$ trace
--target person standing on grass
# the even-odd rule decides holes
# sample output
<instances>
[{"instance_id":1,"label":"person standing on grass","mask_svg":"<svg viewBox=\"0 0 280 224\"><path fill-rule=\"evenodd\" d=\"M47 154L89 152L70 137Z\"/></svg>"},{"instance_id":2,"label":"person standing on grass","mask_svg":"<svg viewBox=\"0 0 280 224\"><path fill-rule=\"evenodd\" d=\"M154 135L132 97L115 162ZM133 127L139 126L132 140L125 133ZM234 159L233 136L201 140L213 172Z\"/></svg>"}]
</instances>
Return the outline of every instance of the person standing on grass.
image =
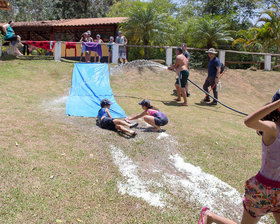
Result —
<instances>
[{"instance_id":1,"label":"person standing on grass","mask_svg":"<svg viewBox=\"0 0 280 224\"><path fill-rule=\"evenodd\" d=\"M128 42L126 37L122 35L122 31L118 31L118 36L116 38L116 44L117 44L121 45L119 47L119 56L118 60L119 64L121 63L121 59L122 59L122 63L125 63L127 59L126 50L125 44L126 46Z\"/></svg>"},{"instance_id":2,"label":"person standing on grass","mask_svg":"<svg viewBox=\"0 0 280 224\"><path fill-rule=\"evenodd\" d=\"M111 63L112 61L112 45L110 44L115 44L114 39L114 37L112 36L110 36L110 39L108 43L110 45L107 45L109 54L108 57L108 63Z\"/></svg>"},{"instance_id":3,"label":"person standing on grass","mask_svg":"<svg viewBox=\"0 0 280 224\"><path fill-rule=\"evenodd\" d=\"M11 43L11 44L15 46L15 52L17 56L22 56L23 54L19 51L18 46L18 45L22 47L23 47L23 44L21 42L21 37L18 35L16 35L12 27L14 26L14 22L13 21L9 21L8 24L4 24L2 27L2 29L4 33L4 40L6 41L10 41Z\"/></svg>"},{"instance_id":4,"label":"person standing on grass","mask_svg":"<svg viewBox=\"0 0 280 224\"><path fill-rule=\"evenodd\" d=\"M103 43L103 39L102 41L100 34L97 34L96 36L96 40L94 40L94 42L99 44ZM98 52L94 52L94 62L96 62L96 57L98 57L98 63L100 63L100 61L101 57L96 53Z\"/></svg>"},{"instance_id":5,"label":"person standing on grass","mask_svg":"<svg viewBox=\"0 0 280 224\"><path fill-rule=\"evenodd\" d=\"M221 66L220 60L216 57L217 52L216 51L214 48L210 48L207 52L210 59L208 66L208 75L204 82L203 89L207 92L208 92L208 88L210 85L213 89L214 96L217 100L218 98L218 94L216 82L218 82L218 78L220 74ZM210 102L210 98L208 95L202 100L205 102ZM217 105L217 101L215 100L214 100L208 105ZM214 89L213 87L214 85Z\"/></svg>"},{"instance_id":6,"label":"person standing on grass","mask_svg":"<svg viewBox=\"0 0 280 224\"><path fill-rule=\"evenodd\" d=\"M153 127L152 131L157 132L161 130L160 126L163 126L167 124L168 123L168 119L165 114L157 109L156 107L152 106L149 100L143 99L142 101L138 103L138 104L142 106L142 109L145 111L140 114L131 118L128 118L128 120L134 120L143 117L144 119L144 121L153 126Z\"/></svg>"},{"instance_id":7,"label":"person standing on grass","mask_svg":"<svg viewBox=\"0 0 280 224\"><path fill-rule=\"evenodd\" d=\"M255 129L262 137L262 165L260 170L257 175L251 178L245 182L245 194L243 200L243 204L244 210L241 224L257 224L260 218L268 213L272 212L276 223L280 224L280 155L280 88L274 96L271 103L264 106L247 117L244 122L247 127ZM236 224L235 222L217 215L212 212L206 207L203 207L198 224L208 224L212 223L223 224Z\"/></svg>"},{"instance_id":8,"label":"person standing on grass","mask_svg":"<svg viewBox=\"0 0 280 224\"><path fill-rule=\"evenodd\" d=\"M179 105L184 106L188 106L187 102L186 87L188 80L189 75L188 66L188 59L183 55L183 51L181 47L178 47L176 50L176 59L175 64L167 68L170 70L172 70L176 72L178 76L178 77L176 80L175 85L177 93L177 98L174 100L179 101L181 101L181 94L182 94L184 102L181 104Z\"/></svg>"},{"instance_id":9,"label":"person standing on grass","mask_svg":"<svg viewBox=\"0 0 280 224\"><path fill-rule=\"evenodd\" d=\"M137 135L138 134L134 131L127 129L128 128L133 128L139 125L137 124L139 123L130 124L125 121L117 119L113 119L109 111L109 109L112 103L107 99L103 99L100 104L101 108L98 113L98 120L101 128L110 130L115 131L119 130L124 133L127 134L131 135L133 137Z\"/></svg>"},{"instance_id":10,"label":"person standing on grass","mask_svg":"<svg viewBox=\"0 0 280 224\"><path fill-rule=\"evenodd\" d=\"M190 60L190 54L187 50L187 46L186 43L182 43L181 47L182 47L183 52L184 56L188 59L188 70L190 73L190 68L189 64ZM186 85L185 89L186 88L187 97L191 96L190 95L190 93L188 89L188 83L187 81Z\"/></svg>"}]
</instances>

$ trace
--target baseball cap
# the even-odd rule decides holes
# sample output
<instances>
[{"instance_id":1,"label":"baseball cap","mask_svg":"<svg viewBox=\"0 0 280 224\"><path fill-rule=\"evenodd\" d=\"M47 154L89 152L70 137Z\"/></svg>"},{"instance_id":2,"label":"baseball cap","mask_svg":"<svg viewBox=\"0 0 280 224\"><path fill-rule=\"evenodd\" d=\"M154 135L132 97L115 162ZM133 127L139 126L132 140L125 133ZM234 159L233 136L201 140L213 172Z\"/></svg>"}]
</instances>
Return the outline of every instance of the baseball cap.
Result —
<instances>
[{"instance_id":1,"label":"baseball cap","mask_svg":"<svg viewBox=\"0 0 280 224\"><path fill-rule=\"evenodd\" d=\"M275 94L272 99L272 102L274 102L280 99L280 89L278 89L278 90Z\"/></svg>"},{"instance_id":2,"label":"baseball cap","mask_svg":"<svg viewBox=\"0 0 280 224\"><path fill-rule=\"evenodd\" d=\"M96 37L101 37L100 34L97 34Z\"/></svg>"},{"instance_id":3,"label":"baseball cap","mask_svg":"<svg viewBox=\"0 0 280 224\"><path fill-rule=\"evenodd\" d=\"M107 105L112 105L112 103L107 99L102 99L100 103L100 106L103 107Z\"/></svg>"},{"instance_id":4,"label":"baseball cap","mask_svg":"<svg viewBox=\"0 0 280 224\"><path fill-rule=\"evenodd\" d=\"M144 106L149 107L151 106L151 105L150 101L145 99L142 100L142 101L137 104Z\"/></svg>"}]
</instances>

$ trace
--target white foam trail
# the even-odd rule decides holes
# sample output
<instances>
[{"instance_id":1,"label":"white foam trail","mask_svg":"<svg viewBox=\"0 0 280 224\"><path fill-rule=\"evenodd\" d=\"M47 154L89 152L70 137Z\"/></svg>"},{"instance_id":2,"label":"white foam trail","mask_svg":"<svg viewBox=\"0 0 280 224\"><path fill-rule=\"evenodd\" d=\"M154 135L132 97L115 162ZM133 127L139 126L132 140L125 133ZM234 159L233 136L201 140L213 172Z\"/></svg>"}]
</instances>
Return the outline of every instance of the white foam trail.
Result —
<instances>
[{"instance_id":1,"label":"white foam trail","mask_svg":"<svg viewBox=\"0 0 280 224\"><path fill-rule=\"evenodd\" d=\"M236 189L232 187L228 184L222 181L213 175L203 172L200 167L184 162L184 159L177 154L169 157L173 164L176 169L181 173L186 175L186 178L182 178L176 175L172 175L166 174L164 176L165 181L172 185L175 189L178 185L184 188L189 200L195 202L199 202L201 205L209 207L212 211L220 215L225 216L230 214L237 218L241 221L242 209L242 196ZM264 218L263 221L268 219Z\"/></svg>"},{"instance_id":2,"label":"white foam trail","mask_svg":"<svg viewBox=\"0 0 280 224\"><path fill-rule=\"evenodd\" d=\"M157 139L160 140L160 139L169 137L169 135L167 133L163 132L162 132L158 135Z\"/></svg>"},{"instance_id":3,"label":"white foam trail","mask_svg":"<svg viewBox=\"0 0 280 224\"><path fill-rule=\"evenodd\" d=\"M147 184L139 177L137 169L138 169L137 165L133 163L133 161L128 157L124 154L124 152L112 145L111 146L111 153L114 160L114 163L118 166L120 171L122 174L126 179L125 181L119 181L118 184L119 192L122 194L128 194L135 197L140 198L144 200L150 204L150 205L158 207L164 207L165 205L164 199L165 195L162 193L153 193L147 190Z\"/></svg>"},{"instance_id":4,"label":"white foam trail","mask_svg":"<svg viewBox=\"0 0 280 224\"><path fill-rule=\"evenodd\" d=\"M68 96L61 96L63 97L56 98L50 101L46 101L42 103L42 106L46 108L48 110L57 110L64 109L65 107L65 106Z\"/></svg>"}]
</instances>

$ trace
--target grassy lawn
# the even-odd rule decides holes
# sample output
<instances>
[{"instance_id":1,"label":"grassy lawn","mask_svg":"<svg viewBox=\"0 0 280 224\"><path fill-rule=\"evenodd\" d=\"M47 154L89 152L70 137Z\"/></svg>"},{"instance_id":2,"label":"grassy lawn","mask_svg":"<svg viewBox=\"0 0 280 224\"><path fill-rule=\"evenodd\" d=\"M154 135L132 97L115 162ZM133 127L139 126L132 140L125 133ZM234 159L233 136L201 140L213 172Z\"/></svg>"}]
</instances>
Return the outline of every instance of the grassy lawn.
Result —
<instances>
[{"instance_id":1,"label":"grassy lawn","mask_svg":"<svg viewBox=\"0 0 280 224\"><path fill-rule=\"evenodd\" d=\"M200 213L201 205L189 202L183 194L175 194L166 186L161 187L162 191L168 195L168 206L161 208L151 206L143 200L119 193L117 182L123 178L113 161L109 147L113 145L120 148L143 169L140 175L144 178L151 173L152 166L168 170L166 159L168 155L164 147L169 147L172 152L181 154L187 162L200 167L206 172L216 176L242 193L245 180L257 173L261 163L261 140L254 131L247 128L243 125L244 116L234 113L221 106L212 107L201 105L200 100L205 96L200 91L190 84L191 96L188 100L189 107L179 107L174 104L172 93L175 80L172 72L155 69L133 69L111 76L111 85L116 99L129 116L140 113L141 109L137 103L143 98L148 98L157 107L167 114L170 122L165 128L167 134L172 136L178 144L156 140L158 134L139 131L139 135L133 139L126 139L113 132L107 131L96 127L94 118L67 117L64 110L56 105L55 100L67 95L70 89L73 64L50 61L27 61L13 60L9 61L0 61L0 120L0 223L190 223L196 223ZM242 70L229 70L222 79L222 88L219 93L221 101L241 111L249 113L271 100L272 95L279 87L280 72L270 72ZM201 86L206 76L206 70L191 70L190 78ZM141 122L139 126L146 127Z\"/></svg>"}]
</instances>

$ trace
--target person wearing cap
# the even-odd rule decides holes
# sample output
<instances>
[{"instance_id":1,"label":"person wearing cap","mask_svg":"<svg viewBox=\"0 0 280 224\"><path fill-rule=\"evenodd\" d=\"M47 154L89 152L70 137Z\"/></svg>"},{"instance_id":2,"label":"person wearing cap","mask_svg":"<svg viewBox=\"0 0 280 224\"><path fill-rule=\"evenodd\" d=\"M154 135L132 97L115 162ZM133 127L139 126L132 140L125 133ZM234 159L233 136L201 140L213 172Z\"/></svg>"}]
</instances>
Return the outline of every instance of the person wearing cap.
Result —
<instances>
[{"instance_id":1,"label":"person wearing cap","mask_svg":"<svg viewBox=\"0 0 280 224\"><path fill-rule=\"evenodd\" d=\"M183 55L183 51L181 47L178 47L176 50L176 59L175 64L169 67L168 68L168 69L176 72L178 76L178 77L176 80L175 85L177 93L177 98L174 100L179 101L181 101L181 94L182 94L184 102L179 105L184 106L188 106L187 101L187 93L186 88L188 80L189 75L188 66L188 59Z\"/></svg>"},{"instance_id":2,"label":"person wearing cap","mask_svg":"<svg viewBox=\"0 0 280 224\"><path fill-rule=\"evenodd\" d=\"M112 61L112 45L110 44L115 44L114 39L113 35L112 37L111 35L107 46L108 48L109 55L108 56L108 63L111 63Z\"/></svg>"},{"instance_id":3,"label":"person wearing cap","mask_svg":"<svg viewBox=\"0 0 280 224\"><path fill-rule=\"evenodd\" d=\"M86 57L85 58L87 63L90 63L91 59L91 51L86 51ZM91 31L89 30L86 32L88 37L86 42L93 42L93 38L91 36Z\"/></svg>"},{"instance_id":4,"label":"person wearing cap","mask_svg":"<svg viewBox=\"0 0 280 224\"><path fill-rule=\"evenodd\" d=\"M109 111L109 109L112 104L108 99L102 99L100 104L101 108L98 113L98 121L101 128L110 130L115 131L119 130L126 134L128 134L134 137L135 136L138 134L136 132L129 129L127 128L133 128L139 125L136 123L131 124L119 119L113 119Z\"/></svg>"},{"instance_id":5,"label":"person wearing cap","mask_svg":"<svg viewBox=\"0 0 280 224\"><path fill-rule=\"evenodd\" d=\"M125 44L126 46L128 42L126 37L122 35L122 31L118 31L118 36L116 38L116 44L117 44L121 45L119 47L119 55L118 62L121 63L121 58L122 60L122 62L125 63L127 59L126 53L126 49Z\"/></svg>"},{"instance_id":6,"label":"person wearing cap","mask_svg":"<svg viewBox=\"0 0 280 224\"><path fill-rule=\"evenodd\" d=\"M245 193L243 199L243 212L241 224L256 224L261 218L269 213L272 213L276 223L280 223L280 168L279 170L280 164L280 90L278 90L273 97L272 102L262 107L251 114L246 118L244 122L247 127L257 130L257 132L261 134L262 142L262 160L261 167L258 173L245 182ZM212 223L231 224L236 224L236 222L220 216L211 211L207 207L203 207L198 224L208 224ZM230 207L228 207L226 212L230 214Z\"/></svg>"},{"instance_id":7,"label":"person wearing cap","mask_svg":"<svg viewBox=\"0 0 280 224\"><path fill-rule=\"evenodd\" d=\"M86 48L84 44L83 43L88 42L89 35L88 32L84 32L81 37L80 42L82 43L81 48L81 50L80 63L82 60L82 56L83 58L84 53L86 53Z\"/></svg>"},{"instance_id":8,"label":"person wearing cap","mask_svg":"<svg viewBox=\"0 0 280 224\"><path fill-rule=\"evenodd\" d=\"M100 34L97 34L96 37L97 38L93 41L99 44L103 43L103 39L102 41ZM100 61L101 57L96 53L98 52L95 52L94 57L94 62L96 62L96 57L98 57L98 63L100 63Z\"/></svg>"},{"instance_id":9,"label":"person wearing cap","mask_svg":"<svg viewBox=\"0 0 280 224\"><path fill-rule=\"evenodd\" d=\"M204 82L203 89L207 92L208 92L208 88L210 85L213 89L214 96L217 100L218 99L218 95L216 82L218 82L218 78L220 74L221 65L220 61L216 55L218 53L214 48L210 48L207 52L210 59L208 66L208 75ZM205 102L210 102L210 98L208 95L202 100ZM212 105L217 105L217 101L215 100L214 100L209 104ZM214 85L214 89L213 87Z\"/></svg>"},{"instance_id":10,"label":"person wearing cap","mask_svg":"<svg viewBox=\"0 0 280 224\"><path fill-rule=\"evenodd\" d=\"M134 120L143 117L144 119L144 121L153 126L152 132L153 131L157 132L161 130L160 126L163 126L167 124L168 123L168 119L164 113L160 111L156 107L152 106L149 100L143 99L142 101L138 103L138 104L142 106L142 109L145 111L140 114L131 118L127 118L130 120Z\"/></svg>"}]
</instances>

